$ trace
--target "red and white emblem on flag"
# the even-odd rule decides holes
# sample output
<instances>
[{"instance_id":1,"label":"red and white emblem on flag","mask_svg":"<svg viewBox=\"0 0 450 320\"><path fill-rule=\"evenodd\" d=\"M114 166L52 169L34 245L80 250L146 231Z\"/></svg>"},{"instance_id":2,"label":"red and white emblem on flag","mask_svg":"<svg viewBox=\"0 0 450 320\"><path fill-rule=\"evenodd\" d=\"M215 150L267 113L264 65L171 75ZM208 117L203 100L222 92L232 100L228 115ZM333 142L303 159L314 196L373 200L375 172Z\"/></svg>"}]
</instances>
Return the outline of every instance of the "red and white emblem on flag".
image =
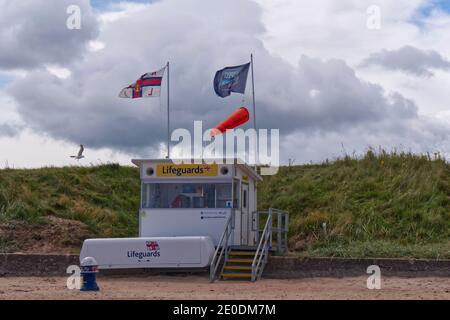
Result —
<instances>
[{"instance_id":1,"label":"red and white emblem on flag","mask_svg":"<svg viewBox=\"0 0 450 320\"><path fill-rule=\"evenodd\" d=\"M162 68L162 69L142 75L136 82L121 90L118 97L125 98L130 98L155 97L159 97L161 92L161 88L162 80L166 67Z\"/></svg>"}]
</instances>

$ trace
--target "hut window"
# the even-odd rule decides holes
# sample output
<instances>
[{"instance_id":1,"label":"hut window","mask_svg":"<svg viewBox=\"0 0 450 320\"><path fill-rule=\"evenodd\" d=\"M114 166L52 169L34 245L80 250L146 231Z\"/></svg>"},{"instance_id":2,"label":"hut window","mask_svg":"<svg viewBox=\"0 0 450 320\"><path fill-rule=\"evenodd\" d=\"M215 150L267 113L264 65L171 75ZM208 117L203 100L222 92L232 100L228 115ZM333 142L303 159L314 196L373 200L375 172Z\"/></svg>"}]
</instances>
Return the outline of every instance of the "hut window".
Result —
<instances>
[{"instance_id":1,"label":"hut window","mask_svg":"<svg viewBox=\"0 0 450 320\"><path fill-rule=\"evenodd\" d=\"M232 195L231 183L206 184L194 183L144 183L142 187L142 208L226 208L231 207Z\"/></svg>"}]
</instances>

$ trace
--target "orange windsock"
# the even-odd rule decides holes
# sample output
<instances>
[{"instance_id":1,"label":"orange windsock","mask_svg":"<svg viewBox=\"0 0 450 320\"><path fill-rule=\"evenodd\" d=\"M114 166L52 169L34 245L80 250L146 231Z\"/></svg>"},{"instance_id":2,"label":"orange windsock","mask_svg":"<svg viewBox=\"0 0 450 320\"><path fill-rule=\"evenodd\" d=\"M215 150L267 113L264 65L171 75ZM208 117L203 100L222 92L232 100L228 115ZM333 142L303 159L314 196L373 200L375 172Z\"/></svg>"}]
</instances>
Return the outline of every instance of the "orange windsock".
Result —
<instances>
[{"instance_id":1,"label":"orange windsock","mask_svg":"<svg viewBox=\"0 0 450 320\"><path fill-rule=\"evenodd\" d=\"M213 128L210 132L210 136L213 137L220 134L224 133L227 130L235 128L241 125L246 123L249 119L250 118L248 110L244 107L240 107L234 112L226 119L222 122Z\"/></svg>"}]
</instances>

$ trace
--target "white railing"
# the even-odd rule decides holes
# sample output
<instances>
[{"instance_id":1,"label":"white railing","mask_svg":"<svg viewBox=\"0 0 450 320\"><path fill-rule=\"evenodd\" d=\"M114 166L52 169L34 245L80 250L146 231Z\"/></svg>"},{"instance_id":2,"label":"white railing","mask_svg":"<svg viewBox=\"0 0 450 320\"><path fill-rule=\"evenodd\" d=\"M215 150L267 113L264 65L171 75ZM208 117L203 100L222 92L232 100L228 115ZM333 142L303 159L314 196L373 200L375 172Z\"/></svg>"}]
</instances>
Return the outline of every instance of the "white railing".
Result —
<instances>
[{"instance_id":1,"label":"white railing","mask_svg":"<svg viewBox=\"0 0 450 320\"><path fill-rule=\"evenodd\" d=\"M267 262L268 258L270 242L272 231L272 218L271 209L269 209L269 214L264 228L252 263L252 272L251 281L255 281L261 277L264 267Z\"/></svg>"},{"instance_id":2,"label":"white railing","mask_svg":"<svg viewBox=\"0 0 450 320\"><path fill-rule=\"evenodd\" d=\"M233 228L233 221L234 212L232 211L230 216L227 221L225 229L222 235L215 252L210 265L210 282L214 282L217 277L217 272L220 265L222 264L222 269L223 267L224 261L228 258L228 254L230 250L229 241Z\"/></svg>"},{"instance_id":3,"label":"white railing","mask_svg":"<svg viewBox=\"0 0 450 320\"><path fill-rule=\"evenodd\" d=\"M252 213L255 214L256 227L252 229L256 231L258 244L253 261L252 260L251 280L255 281L261 278L264 268L268 261L269 251L275 251L279 253L283 253L287 252L288 219L288 213L278 209L271 208L266 211L259 211ZM231 237L234 226L234 212L232 211L216 249L210 265L210 282L214 282L217 278L218 271L222 272L225 262L228 258L231 249L230 242ZM260 220L263 215L267 215L267 219L262 230L259 227ZM276 237L276 242L274 247L273 238L274 232ZM276 227L272 227L275 222Z\"/></svg>"},{"instance_id":4,"label":"white railing","mask_svg":"<svg viewBox=\"0 0 450 320\"><path fill-rule=\"evenodd\" d=\"M255 230L257 235L257 241L258 245L252 265L252 276L251 280L255 281L261 278L264 268L267 263L270 249L279 253L286 253L288 249L288 230L289 216L287 212L277 209L271 208L267 211L259 211L252 213L257 215L255 218L256 226ZM263 229L259 228L260 224L260 220L263 215L267 215L267 219ZM273 244L273 236L274 232L276 236L276 245ZM275 227L272 226L275 222Z\"/></svg>"},{"instance_id":5,"label":"white railing","mask_svg":"<svg viewBox=\"0 0 450 320\"><path fill-rule=\"evenodd\" d=\"M253 212L253 219L255 222L253 229L256 233L257 238L256 239L257 243L260 241L260 237L262 237L260 226L260 222L263 217L267 215L267 217L272 216L271 221L272 219L271 232L269 242L269 250L275 251L279 254L283 254L287 252L288 248L288 234L289 214L286 212L279 209L271 208L266 211L259 211ZM273 239L273 238L275 238L275 244Z\"/></svg>"}]
</instances>

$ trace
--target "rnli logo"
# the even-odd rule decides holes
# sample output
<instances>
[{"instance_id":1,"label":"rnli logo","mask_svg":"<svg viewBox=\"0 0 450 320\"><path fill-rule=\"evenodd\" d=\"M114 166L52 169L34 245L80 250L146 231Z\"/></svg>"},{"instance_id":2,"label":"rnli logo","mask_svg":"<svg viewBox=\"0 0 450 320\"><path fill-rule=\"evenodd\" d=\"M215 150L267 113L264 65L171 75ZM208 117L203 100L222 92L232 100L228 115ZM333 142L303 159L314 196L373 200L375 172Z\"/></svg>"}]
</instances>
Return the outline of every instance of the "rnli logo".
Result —
<instances>
[{"instance_id":1,"label":"rnli logo","mask_svg":"<svg viewBox=\"0 0 450 320\"><path fill-rule=\"evenodd\" d=\"M159 246L157 241L146 241L146 245L148 250L151 251L159 250Z\"/></svg>"}]
</instances>

